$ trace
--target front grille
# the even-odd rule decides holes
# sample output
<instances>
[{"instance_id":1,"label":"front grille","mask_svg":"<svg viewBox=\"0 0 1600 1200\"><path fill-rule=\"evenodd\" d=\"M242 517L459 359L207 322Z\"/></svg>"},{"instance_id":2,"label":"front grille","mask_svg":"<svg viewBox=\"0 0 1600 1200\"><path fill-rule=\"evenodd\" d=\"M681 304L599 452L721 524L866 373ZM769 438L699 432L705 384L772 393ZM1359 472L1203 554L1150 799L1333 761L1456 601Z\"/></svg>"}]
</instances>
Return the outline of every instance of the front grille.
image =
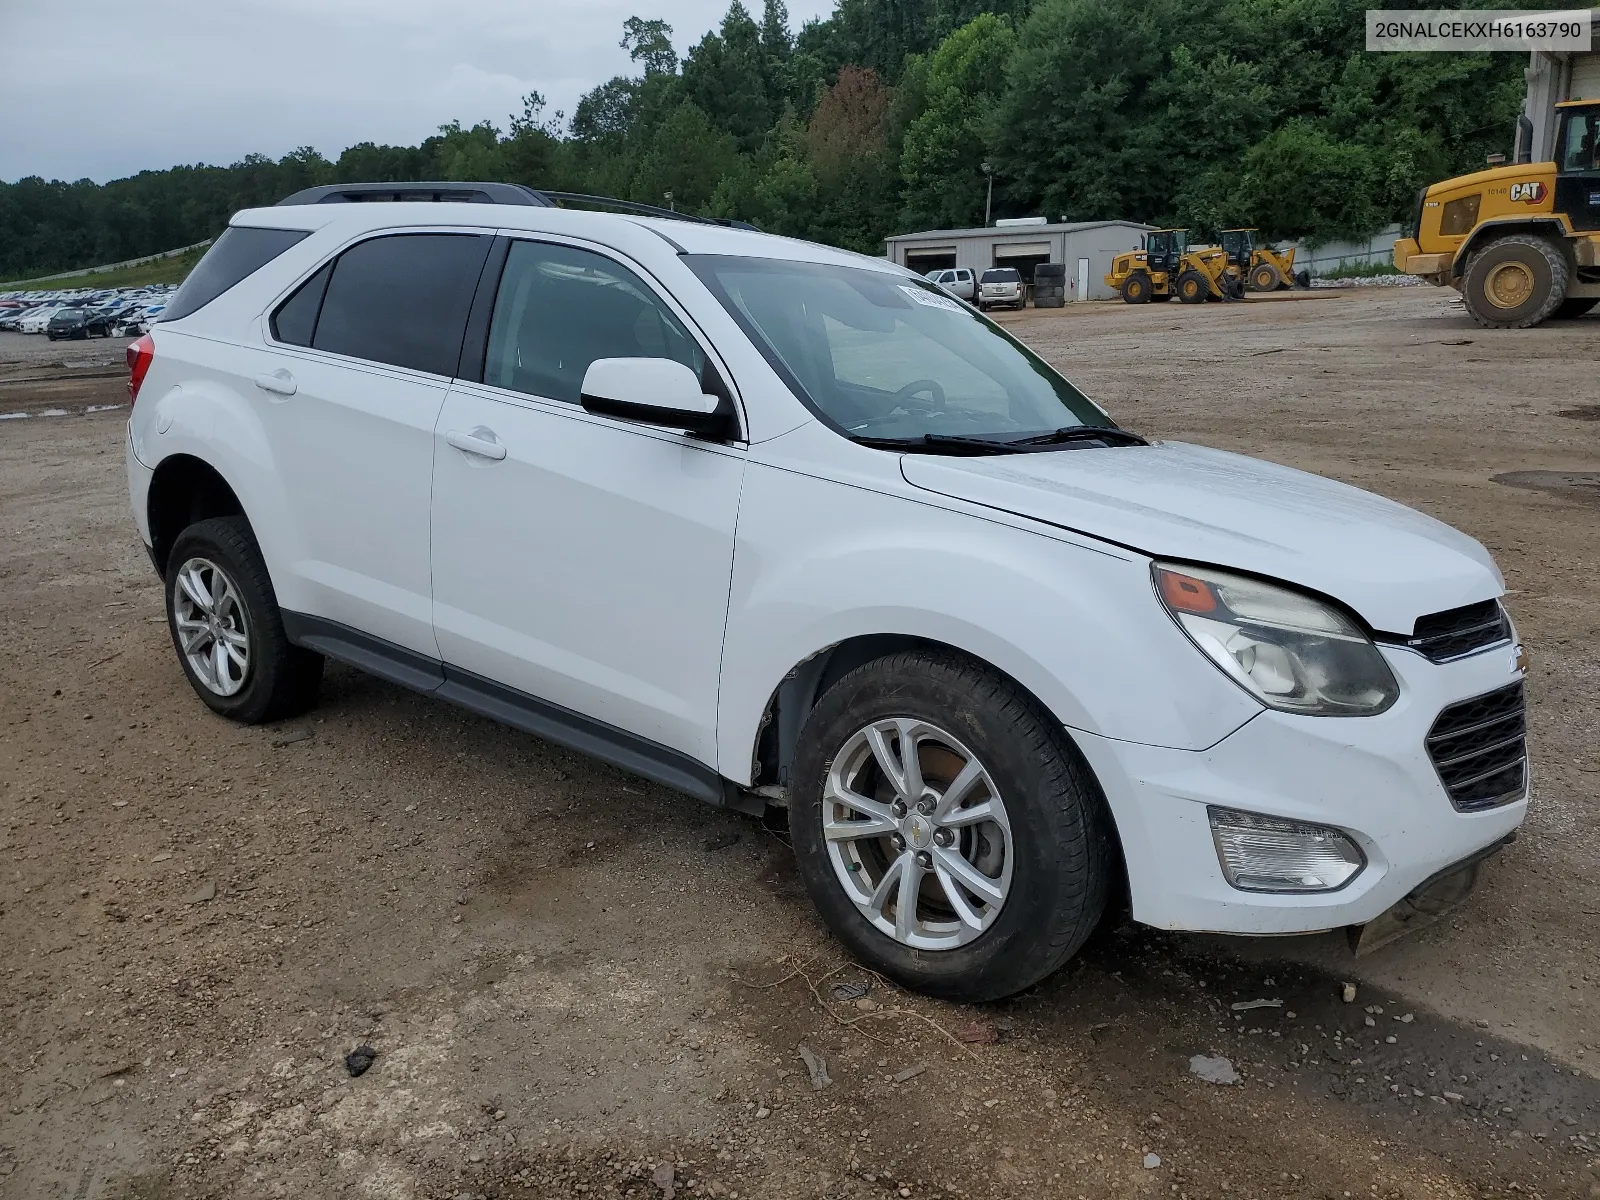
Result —
<instances>
[{"instance_id":1,"label":"front grille","mask_svg":"<svg viewBox=\"0 0 1600 1200\"><path fill-rule=\"evenodd\" d=\"M1510 626L1498 601L1492 600L1421 617L1416 622L1413 634L1405 643L1435 663L1448 661L1509 640L1511 636Z\"/></svg>"},{"instance_id":2,"label":"front grille","mask_svg":"<svg viewBox=\"0 0 1600 1200\"><path fill-rule=\"evenodd\" d=\"M1481 811L1519 798L1525 793L1527 776L1524 685L1520 681L1489 693L1450 705L1441 712L1426 739L1427 751L1454 806L1461 811Z\"/></svg>"}]
</instances>

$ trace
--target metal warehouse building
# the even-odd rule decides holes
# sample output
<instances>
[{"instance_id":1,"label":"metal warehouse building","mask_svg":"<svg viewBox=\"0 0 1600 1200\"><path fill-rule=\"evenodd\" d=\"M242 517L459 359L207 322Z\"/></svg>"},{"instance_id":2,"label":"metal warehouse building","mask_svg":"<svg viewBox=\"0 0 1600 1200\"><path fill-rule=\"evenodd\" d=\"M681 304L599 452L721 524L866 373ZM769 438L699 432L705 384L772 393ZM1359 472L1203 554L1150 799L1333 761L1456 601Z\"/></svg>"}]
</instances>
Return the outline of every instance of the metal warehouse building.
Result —
<instances>
[{"instance_id":1,"label":"metal warehouse building","mask_svg":"<svg viewBox=\"0 0 1600 1200\"><path fill-rule=\"evenodd\" d=\"M1032 282L1034 266L1048 261L1066 264L1066 299L1112 299L1118 294L1102 282L1115 254L1140 247L1142 234L1154 227L1123 220L1051 224L1042 219L1035 222L1005 222L993 227L930 231L898 235L887 239L887 257L920 274L948 267L968 267L978 271L998 266L1017 267L1026 281Z\"/></svg>"}]
</instances>

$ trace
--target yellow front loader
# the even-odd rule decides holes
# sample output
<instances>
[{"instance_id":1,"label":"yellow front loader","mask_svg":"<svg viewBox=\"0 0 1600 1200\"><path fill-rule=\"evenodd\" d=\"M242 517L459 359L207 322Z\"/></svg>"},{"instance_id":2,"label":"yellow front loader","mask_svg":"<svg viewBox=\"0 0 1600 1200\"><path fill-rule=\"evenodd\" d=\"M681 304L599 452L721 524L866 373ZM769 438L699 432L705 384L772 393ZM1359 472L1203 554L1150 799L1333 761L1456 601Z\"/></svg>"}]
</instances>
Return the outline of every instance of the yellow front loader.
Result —
<instances>
[{"instance_id":1,"label":"yellow front loader","mask_svg":"<svg viewBox=\"0 0 1600 1200\"><path fill-rule=\"evenodd\" d=\"M1114 258L1111 271L1103 277L1106 285L1118 291L1126 303L1143 303L1153 300L1168 300L1176 295L1184 304L1236 298L1241 293L1229 276L1227 255L1218 247L1189 247L1187 229L1165 229L1146 233L1144 249L1122 253Z\"/></svg>"},{"instance_id":2,"label":"yellow front loader","mask_svg":"<svg viewBox=\"0 0 1600 1200\"><path fill-rule=\"evenodd\" d=\"M1295 248L1280 250L1269 244L1257 245L1255 241L1256 229L1252 227L1222 231L1220 244L1227 255L1232 272L1252 291L1265 292L1291 288L1296 283L1309 287L1309 273L1303 270L1298 277L1294 272Z\"/></svg>"},{"instance_id":3,"label":"yellow front loader","mask_svg":"<svg viewBox=\"0 0 1600 1200\"><path fill-rule=\"evenodd\" d=\"M1413 234L1394 243L1394 264L1399 270L1460 291L1468 313L1482 327L1527 328L1549 319L1581 316L1600 302L1600 99L1566 101L1557 105L1556 161L1499 166L1430 185L1418 195Z\"/></svg>"}]
</instances>

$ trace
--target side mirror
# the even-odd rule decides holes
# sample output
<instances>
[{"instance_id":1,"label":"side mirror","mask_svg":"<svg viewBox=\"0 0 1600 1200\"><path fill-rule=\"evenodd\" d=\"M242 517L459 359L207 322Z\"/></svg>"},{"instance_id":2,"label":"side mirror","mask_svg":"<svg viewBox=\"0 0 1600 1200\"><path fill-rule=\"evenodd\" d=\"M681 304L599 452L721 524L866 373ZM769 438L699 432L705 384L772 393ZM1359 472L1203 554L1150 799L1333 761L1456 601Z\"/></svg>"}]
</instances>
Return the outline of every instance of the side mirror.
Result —
<instances>
[{"instance_id":1,"label":"side mirror","mask_svg":"<svg viewBox=\"0 0 1600 1200\"><path fill-rule=\"evenodd\" d=\"M725 438L733 432L733 414L721 397L704 393L697 375L688 367L673 360L656 358L612 358L594 360L585 372L580 395L582 407L592 413L679 429L704 438Z\"/></svg>"}]
</instances>

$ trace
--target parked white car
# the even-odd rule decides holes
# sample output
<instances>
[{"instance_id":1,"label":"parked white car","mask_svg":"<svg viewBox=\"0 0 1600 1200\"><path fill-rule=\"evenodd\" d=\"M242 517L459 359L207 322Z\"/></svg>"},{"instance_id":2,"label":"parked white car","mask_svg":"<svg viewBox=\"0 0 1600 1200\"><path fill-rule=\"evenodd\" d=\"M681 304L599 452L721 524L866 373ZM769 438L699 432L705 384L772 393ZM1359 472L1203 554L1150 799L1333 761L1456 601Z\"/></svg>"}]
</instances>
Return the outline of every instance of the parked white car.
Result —
<instances>
[{"instance_id":1,"label":"parked white car","mask_svg":"<svg viewBox=\"0 0 1600 1200\"><path fill-rule=\"evenodd\" d=\"M18 331L23 333L34 334L44 333L50 319L68 306L64 304L50 304L40 306L32 310L18 322Z\"/></svg>"},{"instance_id":2,"label":"parked white car","mask_svg":"<svg viewBox=\"0 0 1600 1200\"><path fill-rule=\"evenodd\" d=\"M928 282L880 260L717 225L509 203L292 203L238 214L150 333L132 344L126 462L135 524L163 581L176 657L201 700L234 721L276 721L312 706L326 656L586 752L704 800L748 811L785 805L801 877L821 915L854 955L906 985L960 1000L994 999L1030 986L1073 955L1124 888L1136 920L1164 928L1270 935L1355 926L1427 912L1466 890L1480 860L1513 836L1527 809L1522 662L1494 563L1478 542L1422 514L1348 486L1243 456L1131 434L1026 347Z\"/></svg>"}]
</instances>

